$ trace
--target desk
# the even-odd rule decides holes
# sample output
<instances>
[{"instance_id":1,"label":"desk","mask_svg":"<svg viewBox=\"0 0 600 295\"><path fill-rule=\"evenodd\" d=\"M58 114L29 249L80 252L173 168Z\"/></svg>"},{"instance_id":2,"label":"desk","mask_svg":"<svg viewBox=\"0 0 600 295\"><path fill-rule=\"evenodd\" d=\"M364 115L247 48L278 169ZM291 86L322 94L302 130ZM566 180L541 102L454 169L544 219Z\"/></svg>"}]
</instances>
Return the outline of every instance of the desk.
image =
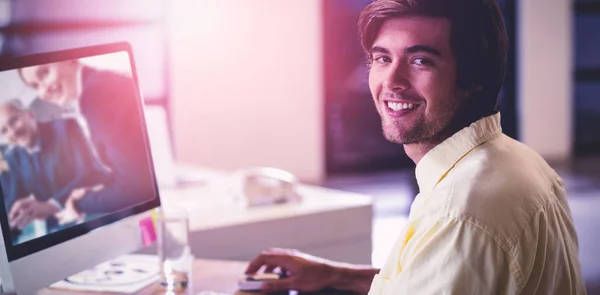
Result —
<instances>
[{"instance_id":1,"label":"desk","mask_svg":"<svg viewBox=\"0 0 600 295\"><path fill-rule=\"evenodd\" d=\"M292 248L318 256L333 260L361 264L371 264L372 244L372 198L364 195L302 184L297 191L303 198L303 202L260 207L248 208L235 201L227 189L226 175L215 172L206 185L195 185L176 188L161 188L161 202L165 205L185 206L190 209L190 235L193 255L197 258L244 261L249 261L262 251L271 247ZM140 251L139 253L156 254L155 246Z\"/></svg>"},{"instance_id":2,"label":"desk","mask_svg":"<svg viewBox=\"0 0 600 295\"><path fill-rule=\"evenodd\" d=\"M191 292L187 292L186 295L194 295L201 291L210 291L221 292L229 294L244 295L252 294L257 295L262 294L257 292L248 293L237 291L237 281L243 273L247 264L242 262L211 260L205 260L199 259L194 262L194 266ZM37 295L89 295L116 294L114 293L82 292L68 291L52 289L45 289L40 291ZM152 285L135 294L138 295L157 295L162 293L156 292L158 285ZM323 294L351 294L347 292L330 291L326 292L310 293L314 295Z\"/></svg>"}]
</instances>

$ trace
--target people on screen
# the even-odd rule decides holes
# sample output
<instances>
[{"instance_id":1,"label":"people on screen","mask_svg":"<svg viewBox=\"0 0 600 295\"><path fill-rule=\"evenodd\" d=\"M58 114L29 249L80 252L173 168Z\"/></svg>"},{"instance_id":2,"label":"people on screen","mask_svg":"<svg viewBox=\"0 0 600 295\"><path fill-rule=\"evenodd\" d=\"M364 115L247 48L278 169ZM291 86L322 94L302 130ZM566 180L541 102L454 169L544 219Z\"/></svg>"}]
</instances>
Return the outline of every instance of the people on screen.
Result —
<instances>
[{"instance_id":1,"label":"people on screen","mask_svg":"<svg viewBox=\"0 0 600 295\"><path fill-rule=\"evenodd\" d=\"M22 229L35 219L43 219L47 221L49 228L57 225L57 221L54 217L66 205L69 198L76 194L80 194L82 190L89 190L108 185L114 181L112 171L101 162L89 140L76 120L71 118L59 119L43 123L37 122L31 111L23 107L22 103L16 99L0 105L0 135L4 141L13 146L4 156L6 163L10 170L3 186L5 194L5 205L8 212L9 224L13 227Z\"/></svg>"},{"instance_id":2,"label":"people on screen","mask_svg":"<svg viewBox=\"0 0 600 295\"><path fill-rule=\"evenodd\" d=\"M141 118L141 104L133 78L115 72L100 70L84 65L77 60L67 61L24 68L19 70L22 80L38 93L40 99L55 104L60 107L77 109L86 122L91 140L102 161L114 172L114 181L107 185L102 190L86 192L84 196L75 200L75 207L79 212L92 213L100 213L116 211L155 197L149 154L146 150L146 141Z\"/></svg>"}]
</instances>

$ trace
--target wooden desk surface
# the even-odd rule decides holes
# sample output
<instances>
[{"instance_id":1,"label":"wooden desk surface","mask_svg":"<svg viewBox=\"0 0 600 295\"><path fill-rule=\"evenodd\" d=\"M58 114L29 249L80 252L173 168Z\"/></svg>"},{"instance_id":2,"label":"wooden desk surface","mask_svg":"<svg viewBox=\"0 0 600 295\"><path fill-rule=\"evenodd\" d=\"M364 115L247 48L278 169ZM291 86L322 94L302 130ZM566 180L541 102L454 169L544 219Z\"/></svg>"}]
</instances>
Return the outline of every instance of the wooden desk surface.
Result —
<instances>
[{"instance_id":1,"label":"wooden desk surface","mask_svg":"<svg viewBox=\"0 0 600 295\"><path fill-rule=\"evenodd\" d=\"M196 259L194 263L192 286L185 295L195 295L202 291L207 291L220 292L228 294L243 295L260 295L261 293L254 292L250 293L242 292L237 290L237 281L242 275L248 263L233 261L211 260ZM37 295L99 295L118 294L116 293L110 293L69 291L63 290L46 288L40 291ZM157 283L156 285L151 285L140 291L135 295L157 295L161 294L170 295L172 293L158 292L159 287ZM332 295L343 294L352 294L347 292L329 291L324 292L309 293L313 295L324 294Z\"/></svg>"}]
</instances>

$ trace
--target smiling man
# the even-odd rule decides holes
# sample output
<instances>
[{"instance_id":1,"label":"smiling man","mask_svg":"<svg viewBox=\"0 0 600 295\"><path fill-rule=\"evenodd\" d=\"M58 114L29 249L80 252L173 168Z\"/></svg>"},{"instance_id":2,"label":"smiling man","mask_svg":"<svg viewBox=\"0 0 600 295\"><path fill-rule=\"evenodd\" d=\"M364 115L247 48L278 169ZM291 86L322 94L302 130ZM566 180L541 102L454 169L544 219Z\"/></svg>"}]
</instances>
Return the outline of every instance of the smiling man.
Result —
<instances>
[{"instance_id":1,"label":"smiling man","mask_svg":"<svg viewBox=\"0 0 600 295\"><path fill-rule=\"evenodd\" d=\"M29 86L38 92L41 99L51 102L57 105L65 105L75 98L79 96L81 92L81 83L77 83L81 78L81 64L76 60L70 60L70 61L55 63L41 65L39 66L26 68L19 70L20 75Z\"/></svg>"},{"instance_id":2,"label":"smiling man","mask_svg":"<svg viewBox=\"0 0 600 295\"><path fill-rule=\"evenodd\" d=\"M374 102L381 117L384 136L390 141L403 145L407 154L416 164L416 176L420 191L412 206L407 226L398 230L399 236L382 269L340 263L317 258L294 250L276 249L265 251L249 264L247 273L268 272L278 269L288 274L284 279L264 284L263 288L268 291L288 290L310 291L331 288L374 294L586 294L578 259L578 243L562 180L537 153L502 133L497 101L503 78L506 56L506 33L498 5L492 0L376 0L363 10L359 20L360 38L370 66L369 83Z\"/></svg>"},{"instance_id":3,"label":"smiling man","mask_svg":"<svg viewBox=\"0 0 600 295\"><path fill-rule=\"evenodd\" d=\"M80 213L93 214L104 214L122 209L145 201L154 194L147 184L152 182L149 159L141 151L145 150L145 138L141 132L143 121L136 100L139 99L134 81L131 77L112 71L93 68L76 59L42 65L38 65L19 69L20 78L39 95L40 99L61 108L74 110L85 122L91 142L101 161L113 171L113 179L100 190L78 191L77 196L70 199L69 204L74 204Z\"/></svg>"}]
</instances>

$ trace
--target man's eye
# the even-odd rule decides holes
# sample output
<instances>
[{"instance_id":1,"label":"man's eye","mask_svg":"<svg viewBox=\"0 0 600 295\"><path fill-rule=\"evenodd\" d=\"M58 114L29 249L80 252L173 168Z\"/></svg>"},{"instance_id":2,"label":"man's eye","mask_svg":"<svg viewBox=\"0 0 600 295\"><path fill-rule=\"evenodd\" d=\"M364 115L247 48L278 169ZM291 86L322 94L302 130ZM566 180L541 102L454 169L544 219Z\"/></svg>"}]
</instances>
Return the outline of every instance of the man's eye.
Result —
<instances>
[{"instance_id":1,"label":"man's eye","mask_svg":"<svg viewBox=\"0 0 600 295\"><path fill-rule=\"evenodd\" d=\"M425 58L414 58L412 62L417 65L427 66L429 65L433 65L433 61L429 59Z\"/></svg>"},{"instance_id":2,"label":"man's eye","mask_svg":"<svg viewBox=\"0 0 600 295\"><path fill-rule=\"evenodd\" d=\"M43 78L47 76L49 72L50 71L46 68L45 68L41 70L39 74L40 78Z\"/></svg>"},{"instance_id":3,"label":"man's eye","mask_svg":"<svg viewBox=\"0 0 600 295\"><path fill-rule=\"evenodd\" d=\"M8 125L12 127L12 126L16 125L19 120L19 117L15 116L14 116L10 118L8 122Z\"/></svg>"},{"instance_id":4,"label":"man's eye","mask_svg":"<svg viewBox=\"0 0 600 295\"><path fill-rule=\"evenodd\" d=\"M387 56L378 56L380 57L376 57L374 60L379 63L390 63L392 62L391 58L390 58Z\"/></svg>"}]
</instances>

